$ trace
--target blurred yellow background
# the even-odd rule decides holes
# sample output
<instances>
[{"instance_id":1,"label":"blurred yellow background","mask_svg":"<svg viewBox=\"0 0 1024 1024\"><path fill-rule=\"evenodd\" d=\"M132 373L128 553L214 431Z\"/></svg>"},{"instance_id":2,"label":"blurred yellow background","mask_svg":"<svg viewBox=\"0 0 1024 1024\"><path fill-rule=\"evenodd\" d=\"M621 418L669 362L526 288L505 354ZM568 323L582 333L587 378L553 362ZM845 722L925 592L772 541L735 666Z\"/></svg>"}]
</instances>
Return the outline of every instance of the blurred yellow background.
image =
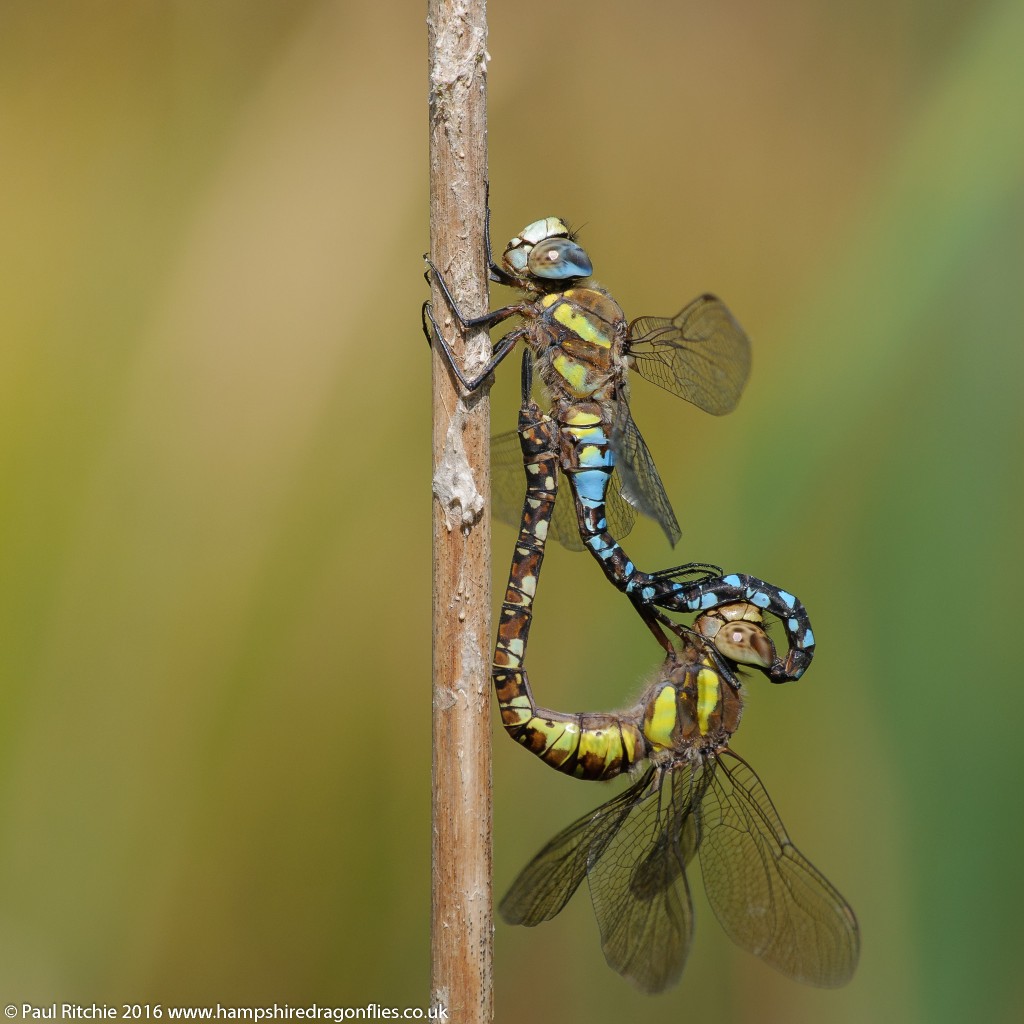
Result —
<instances>
[{"instance_id":1,"label":"blurred yellow background","mask_svg":"<svg viewBox=\"0 0 1024 1024\"><path fill-rule=\"evenodd\" d=\"M418 323L427 235L425 7L325 2L50 2L0 6L0 603L0 1000L424 1006L428 1000L430 685L430 364ZM1024 7L1016 0L963 4L809 1L491 3L489 136L495 244L548 213L569 218L627 315L671 314L704 289L721 294L754 339L754 374L738 412L718 422L638 381L633 406L684 527L674 553L653 524L641 523L627 547L645 569L697 558L760 576L801 595L813 618L820 651L806 679L778 689L754 680L737 749L756 766L797 844L849 899L861 919L864 955L852 985L836 993L801 989L730 945L697 890L698 937L681 986L650 1001L605 968L586 892L556 921L533 931L496 925L497 1019L560 1022L642 1018L812 1022L1018 1020L1021 1005L1023 696L1011 643L1020 578L1024 353ZM659 659L642 626L589 558L557 550L547 560L530 663L539 700L563 710L612 708L630 698ZM495 736L495 885L500 894L543 841L612 791L560 777ZM514 426L518 374L511 361L494 391L494 429ZM494 577L500 595L514 534L495 527Z\"/></svg>"}]
</instances>

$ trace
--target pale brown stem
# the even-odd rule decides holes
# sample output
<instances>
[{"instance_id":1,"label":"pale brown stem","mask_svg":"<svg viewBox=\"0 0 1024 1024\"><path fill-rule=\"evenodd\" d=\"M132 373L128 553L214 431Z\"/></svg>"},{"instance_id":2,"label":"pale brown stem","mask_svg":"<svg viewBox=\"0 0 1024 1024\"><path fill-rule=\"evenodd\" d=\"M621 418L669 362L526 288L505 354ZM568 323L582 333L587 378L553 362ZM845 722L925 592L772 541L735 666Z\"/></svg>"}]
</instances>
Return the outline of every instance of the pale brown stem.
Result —
<instances>
[{"instance_id":1,"label":"pale brown stem","mask_svg":"<svg viewBox=\"0 0 1024 1024\"><path fill-rule=\"evenodd\" d=\"M433 404L433 682L431 1006L445 1006L452 1022L489 1022L493 1019L492 970L490 659L489 401L484 392L463 396L437 345L432 360ZM430 249L433 262L445 276L461 309L472 316L487 310L487 281L482 252L486 166L486 5L484 0L428 0L428 42L430 109ZM432 297L437 319L467 375L472 375L491 352L486 331L462 339L436 285Z\"/></svg>"}]
</instances>

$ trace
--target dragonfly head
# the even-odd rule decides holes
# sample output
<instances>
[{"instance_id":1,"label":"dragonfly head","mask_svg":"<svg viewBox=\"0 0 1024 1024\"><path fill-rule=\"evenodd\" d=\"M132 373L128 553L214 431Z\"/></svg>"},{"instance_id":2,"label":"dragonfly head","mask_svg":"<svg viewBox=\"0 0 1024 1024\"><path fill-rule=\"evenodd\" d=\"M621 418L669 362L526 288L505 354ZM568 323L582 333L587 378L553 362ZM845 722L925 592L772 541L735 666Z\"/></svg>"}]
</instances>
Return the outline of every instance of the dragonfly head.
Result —
<instances>
[{"instance_id":1,"label":"dragonfly head","mask_svg":"<svg viewBox=\"0 0 1024 1024\"><path fill-rule=\"evenodd\" d=\"M697 631L712 642L720 654L737 663L750 665L763 669L770 669L777 657L774 644L764 628L761 610L752 604L740 602L721 606L700 616L693 625Z\"/></svg>"},{"instance_id":2,"label":"dragonfly head","mask_svg":"<svg viewBox=\"0 0 1024 1024\"><path fill-rule=\"evenodd\" d=\"M502 258L503 267L514 277L528 285L559 283L590 276L593 270L589 255L575 240L568 226L559 218L550 217L530 223L520 234L509 241Z\"/></svg>"}]
</instances>

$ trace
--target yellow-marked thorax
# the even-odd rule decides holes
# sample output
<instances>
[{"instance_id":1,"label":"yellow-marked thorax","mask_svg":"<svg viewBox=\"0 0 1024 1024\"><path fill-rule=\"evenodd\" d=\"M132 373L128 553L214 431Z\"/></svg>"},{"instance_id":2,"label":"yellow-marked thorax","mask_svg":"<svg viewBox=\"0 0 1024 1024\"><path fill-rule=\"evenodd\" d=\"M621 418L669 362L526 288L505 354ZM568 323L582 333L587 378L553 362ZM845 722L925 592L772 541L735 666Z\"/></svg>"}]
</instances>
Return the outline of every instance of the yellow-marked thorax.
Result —
<instances>
[{"instance_id":1,"label":"yellow-marked thorax","mask_svg":"<svg viewBox=\"0 0 1024 1024\"><path fill-rule=\"evenodd\" d=\"M655 684L646 694L643 727L644 736L654 752L682 752L693 747L714 747L726 743L738 726L742 705L741 696L709 665L694 661L686 664Z\"/></svg>"},{"instance_id":2,"label":"yellow-marked thorax","mask_svg":"<svg viewBox=\"0 0 1024 1024\"><path fill-rule=\"evenodd\" d=\"M611 383L624 380L626 366L622 353L627 325L623 312L614 299L601 290L594 288L575 288L545 295L533 305L532 315L524 314L531 321L530 342L537 356L540 375L553 394L579 399L601 396Z\"/></svg>"}]
</instances>

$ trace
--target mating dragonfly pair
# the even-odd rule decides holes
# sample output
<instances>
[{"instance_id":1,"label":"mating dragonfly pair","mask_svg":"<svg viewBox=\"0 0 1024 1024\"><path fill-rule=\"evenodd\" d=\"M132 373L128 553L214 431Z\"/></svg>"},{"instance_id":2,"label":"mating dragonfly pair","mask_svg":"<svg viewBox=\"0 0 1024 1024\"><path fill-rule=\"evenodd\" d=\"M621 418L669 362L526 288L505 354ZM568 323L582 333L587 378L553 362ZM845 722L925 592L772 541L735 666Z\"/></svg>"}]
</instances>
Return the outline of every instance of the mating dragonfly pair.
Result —
<instances>
[{"instance_id":1,"label":"mating dragonfly pair","mask_svg":"<svg viewBox=\"0 0 1024 1024\"><path fill-rule=\"evenodd\" d=\"M700 296L675 317L626 320L615 299L591 281L591 259L561 219L549 218L532 223L507 244L500 266L492 257L488 231L483 241L491 279L524 292L523 300L474 318L463 316L437 268L430 267L460 328L491 327L517 315L523 322L496 342L484 371L470 380L458 368L429 303L424 304L424 331L443 348L455 375L467 390L477 389L520 340L525 345L519 430L495 439L497 510L520 524L499 625L492 676L504 726L511 736L558 771L583 779L602 780L649 765L630 787L556 836L524 869L500 905L510 923L534 925L557 915L587 876L605 956L611 966L646 992L660 992L680 978L692 940L693 914L686 869L698 852L709 902L730 938L790 977L818 986L841 986L853 975L860 947L856 917L838 892L794 847L755 772L728 746L743 710L738 666L755 667L777 683L798 679L813 657L814 639L804 607L792 594L757 579L696 562L649 574L638 569L619 545L640 511L656 519L674 545L680 529L652 457L629 412L628 369L715 415L734 408L750 371L749 339L715 296ZM538 580L548 534L575 549L588 548L612 583L625 593L666 652L665 662L636 705L616 713L561 713L536 705L526 672L525 657ZM764 611L782 621L788 648L781 656L765 628ZM542 412L531 396L534 366L546 387L550 408ZM526 494L520 517L513 510L523 485L513 483L519 465L526 471ZM696 613L692 626L685 626L665 613ZM557 485L564 474L571 498Z\"/></svg>"}]
</instances>

